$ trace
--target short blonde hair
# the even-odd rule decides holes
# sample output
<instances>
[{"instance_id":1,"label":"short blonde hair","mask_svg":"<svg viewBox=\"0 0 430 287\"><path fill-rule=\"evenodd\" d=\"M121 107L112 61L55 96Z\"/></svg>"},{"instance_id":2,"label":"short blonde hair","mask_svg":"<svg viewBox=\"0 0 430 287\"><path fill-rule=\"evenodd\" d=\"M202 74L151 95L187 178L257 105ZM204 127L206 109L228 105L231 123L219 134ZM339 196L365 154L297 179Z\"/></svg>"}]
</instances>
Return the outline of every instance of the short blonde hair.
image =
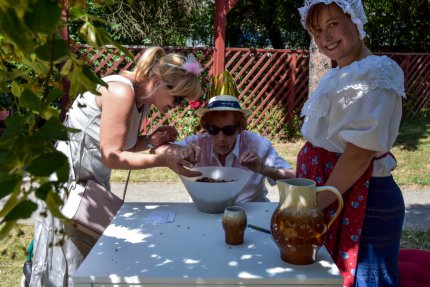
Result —
<instances>
[{"instance_id":1,"label":"short blonde hair","mask_svg":"<svg viewBox=\"0 0 430 287\"><path fill-rule=\"evenodd\" d=\"M124 71L128 76L134 77L135 81L139 83L146 79L150 79L155 76L160 77L165 84L169 87L170 93L174 96L183 97L189 101L195 100L201 96L202 90L201 84L198 75L186 71L180 68L185 60L185 56L177 53L166 53L163 48L157 46L146 49L145 51L139 59L135 67L130 71Z\"/></svg>"}]
</instances>

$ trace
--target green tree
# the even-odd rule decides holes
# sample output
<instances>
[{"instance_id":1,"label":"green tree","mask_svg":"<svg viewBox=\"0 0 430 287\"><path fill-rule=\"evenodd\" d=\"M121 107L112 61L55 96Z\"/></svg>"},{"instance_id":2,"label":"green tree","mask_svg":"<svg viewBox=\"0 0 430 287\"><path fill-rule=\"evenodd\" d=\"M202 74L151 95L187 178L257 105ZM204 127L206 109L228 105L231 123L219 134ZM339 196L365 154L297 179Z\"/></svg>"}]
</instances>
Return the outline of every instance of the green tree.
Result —
<instances>
[{"instance_id":1,"label":"green tree","mask_svg":"<svg viewBox=\"0 0 430 287\"><path fill-rule=\"evenodd\" d=\"M213 46L214 0L167 0L155 1L105 0L102 5L95 0L88 0L86 5L89 12L109 21L109 25L99 24L112 33L114 38L123 44L181 46L188 44L197 45ZM308 49L310 42L309 36L300 23L300 16L297 8L303 6L303 0L239 0L227 16L226 42L229 47L250 47L261 48L268 47L279 48ZM366 40L369 47L375 51L406 52L428 52L430 47L430 22L426 20L430 12L430 6L428 0L398 0L390 1L377 0L364 2L369 21L365 28L369 36Z\"/></svg>"},{"instance_id":2,"label":"green tree","mask_svg":"<svg viewBox=\"0 0 430 287\"><path fill-rule=\"evenodd\" d=\"M137 0L133 1L125 0L117 0L113 1L109 1L107 5L101 5L90 0L88 7L89 11L107 20L110 24L105 28L112 33L113 37L123 44L146 45L181 46L185 46L187 39L191 36L194 17L201 10L200 7L205 7L209 1L185 0L165 0L153 1Z\"/></svg>"},{"instance_id":3,"label":"green tree","mask_svg":"<svg viewBox=\"0 0 430 287\"><path fill-rule=\"evenodd\" d=\"M79 93L88 90L96 93L96 84L106 85L89 67L88 59L82 58L73 53L73 46L61 38L60 33L69 23L64 22L61 17L64 3L56 0L0 0L0 94L6 94L11 99L9 107L14 113L5 120L5 128L0 137L0 198L7 198L6 203L0 211L0 240L10 231L18 219L31 217L37 206L30 195L45 201L49 210L56 216L60 216L59 207L62 203L59 194L68 178L69 169L66 157L55 149L54 143L59 140L67 140L67 128L62 125L60 99L65 96L64 88L65 78L69 81L71 98ZM132 58L130 53L110 38L107 32L91 24L94 20L103 22L103 20L90 15L78 7L79 1L64 1L71 4L69 11L71 21L80 23L79 34L83 41L92 46L98 47L111 43ZM57 179L49 178L53 173L57 174Z\"/></svg>"},{"instance_id":4,"label":"green tree","mask_svg":"<svg viewBox=\"0 0 430 287\"><path fill-rule=\"evenodd\" d=\"M430 52L430 22L426 19L430 13L430 2L427 0L394 0L392 1L365 1L365 5L368 18L368 23L365 28L368 35L367 40L369 46L372 50L377 51L404 52Z\"/></svg>"},{"instance_id":5,"label":"green tree","mask_svg":"<svg viewBox=\"0 0 430 287\"><path fill-rule=\"evenodd\" d=\"M237 4L229 13L227 17L227 37L226 42L232 47L249 46L259 48L270 46L274 48L291 48L300 49L309 47L310 39L300 23L300 17L297 8L303 6L303 0L239 0ZM368 36L366 40L370 49L374 51L407 52L430 52L430 22L426 20L430 12L429 0L397 0L391 1L375 0L373 1L365 1L365 7L368 18L368 22L365 27Z\"/></svg>"},{"instance_id":6,"label":"green tree","mask_svg":"<svg viewBox=\"0 0 430 287\"><path fill-rule=\"evenodd\" d=\"M235 7L231 10L227 16L227 44L232 47L249 46L258 48L270 46L277 49L294 48L306 48L309 44L309 38L306 32L301 25L300 20L300 16L297 8L303 4L303 0L239 0Z\"/></svg>"}]
</instances>

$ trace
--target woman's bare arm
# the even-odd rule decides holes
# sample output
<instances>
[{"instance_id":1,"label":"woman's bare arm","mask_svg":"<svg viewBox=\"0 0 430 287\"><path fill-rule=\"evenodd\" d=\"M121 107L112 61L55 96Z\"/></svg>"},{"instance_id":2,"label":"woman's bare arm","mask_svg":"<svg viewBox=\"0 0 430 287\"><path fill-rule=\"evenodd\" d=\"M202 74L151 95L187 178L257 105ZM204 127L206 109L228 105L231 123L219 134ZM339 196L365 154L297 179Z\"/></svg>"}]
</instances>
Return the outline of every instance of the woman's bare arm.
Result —
<instances>
[{"instance_id":1,"label":"woman's bare arm","mask_svg":"<svg viewBox=\"0 0 430 287\"><path fill-rule=\"evenodd\" d=\"M369 166L376 152L361 148L353 144L348 143L344 151L338 160L331 174L325 184L326 185L335 187L343 194L362 176ZM331 192L323 192L318 194L318 200L319 206L322 210L327 207L337 199Z\"/></svg>"}]
</instances>

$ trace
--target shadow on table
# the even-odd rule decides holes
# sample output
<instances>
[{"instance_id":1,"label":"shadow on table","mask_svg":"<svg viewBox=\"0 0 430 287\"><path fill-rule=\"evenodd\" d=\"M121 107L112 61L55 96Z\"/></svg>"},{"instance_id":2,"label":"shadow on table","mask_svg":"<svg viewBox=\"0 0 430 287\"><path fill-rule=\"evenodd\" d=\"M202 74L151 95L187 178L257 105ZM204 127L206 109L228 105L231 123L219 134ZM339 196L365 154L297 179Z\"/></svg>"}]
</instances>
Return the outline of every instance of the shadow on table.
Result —
<instances>
[{"instance_id":1,"label":"shadow on table","mask_svg":"<svg viewBox=\"0 0 430 287\"><path fill-rule=\"evenodd\" d=\"M89 270L95 274L109 274L109 283L158 283L161 279L164 283L173 284L178 283L179 278L182 284L226 284L226 280L216 279L224 276L233 284L242 283L264 284L268 280L281 284L287 276L291 282L299 284L304 281L313 284L317 284L321 274L332 274L335 281L339 272L335 265L327 260L321 260L317 263L323 267L318 275L310 271L314 269L315 265L298 266L285 263L280 258L279 251L270 235L253 230L245 237L245 243L237 246L232 246L225 244L220 216L205 215L208 220L219 220L219 229L201 230L190 232L192 227L185 224L170 223L151 226L145 230L144 212L148 213L148 205L143 211L137 205L132 212L120 213L121 220L114 221L106 230L103 237L91 251L92 263L87 260L79 268ZM196 216L202 215L196 209ZM239 256L231 256L233 251ZM139 282L143 277L146 282ZM164 208L159 204L156 208ZM114 224L121 221L121 225ZM101 264L94 265L94 261ZM230 258L227 263L225 258ZM125 223L130 220L130 224Z\"/></svg>"}]
</instances>

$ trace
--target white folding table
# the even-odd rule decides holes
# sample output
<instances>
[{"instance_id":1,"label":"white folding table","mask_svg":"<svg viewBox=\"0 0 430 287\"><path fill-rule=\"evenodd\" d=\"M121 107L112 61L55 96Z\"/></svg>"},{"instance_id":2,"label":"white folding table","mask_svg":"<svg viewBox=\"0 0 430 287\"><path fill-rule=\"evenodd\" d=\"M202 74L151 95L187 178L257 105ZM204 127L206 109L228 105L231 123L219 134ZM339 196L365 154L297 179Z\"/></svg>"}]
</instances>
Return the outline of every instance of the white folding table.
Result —
<instances>
[{"instance_id":1,"label":"white folding table","mask_svg":"<svg viewBox=\"0 0 430 287\"><path fill-rule=\"evenodd\" d=\"M248 228L245 233L245 243L237 246L227 245L224 240L224 233L221 222L223 214L207 214L199 212L192 203L140 203L125 203L94 247L74 275L75 286L243 286L342 286L343 281L338 269L324 247L320 248L315 264L301 266L289 264L281 260L279 251L270 234ZM248 223L270 229L270 218L278 203L247 203L241 204L246 210ZM175 212L174 222L154 224L147 221L151 212L164 210Z\"/></svg>"}]
</instances>

